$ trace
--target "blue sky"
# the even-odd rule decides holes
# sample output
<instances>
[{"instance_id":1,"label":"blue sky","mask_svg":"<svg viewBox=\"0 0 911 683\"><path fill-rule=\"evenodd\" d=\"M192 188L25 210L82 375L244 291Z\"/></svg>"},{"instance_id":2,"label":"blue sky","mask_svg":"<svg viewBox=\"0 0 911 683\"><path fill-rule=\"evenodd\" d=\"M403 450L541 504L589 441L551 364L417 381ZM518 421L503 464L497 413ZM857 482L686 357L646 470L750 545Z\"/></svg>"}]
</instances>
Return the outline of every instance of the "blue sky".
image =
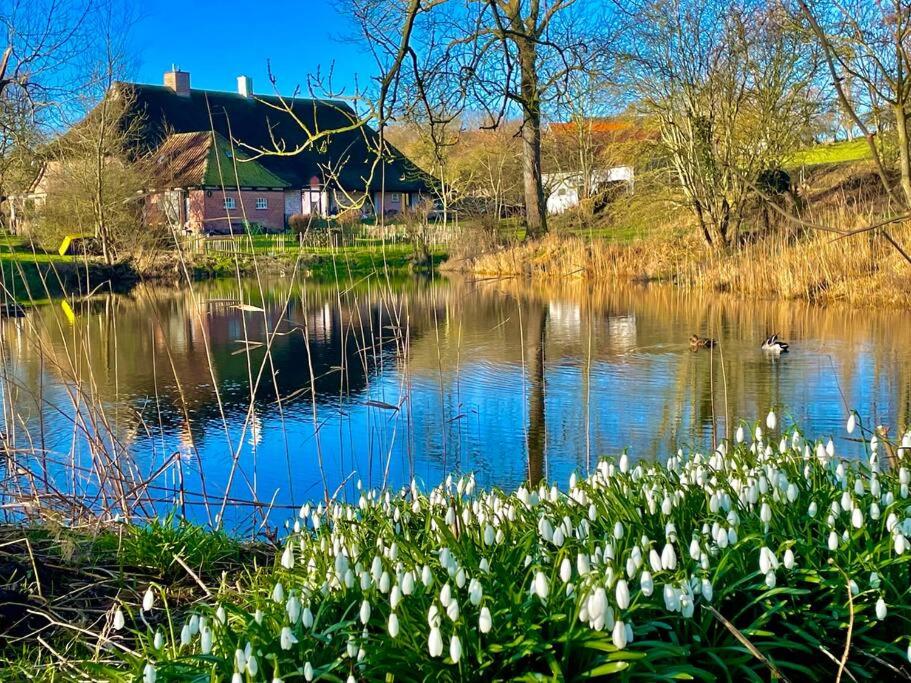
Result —
<instances>
[{"instance_id":1,"label":"blue sky","mask_svg":"<svg viewBox=\"0 0 911 683\"><path fill-rule=\"evenodd\" d=\"M260 0L256 2L236 0L150 0L142 5L138 21L131 29L131 41L139 64L133 77L140 82L161 83L163 73L175 64L190 74L193 88L236 90L236 76L244 74L253 78L255 90L264 94L272 91L267 76L267 60L271 60L273 70L283 94L290 94L296 85L306 86L307 75L321 68L324 72L334 63L333 85L351 87L357 73L363 83L370 74L372 61L363 48L350 40L355 29L332 0Z\"/></svg>"}]
</instances>

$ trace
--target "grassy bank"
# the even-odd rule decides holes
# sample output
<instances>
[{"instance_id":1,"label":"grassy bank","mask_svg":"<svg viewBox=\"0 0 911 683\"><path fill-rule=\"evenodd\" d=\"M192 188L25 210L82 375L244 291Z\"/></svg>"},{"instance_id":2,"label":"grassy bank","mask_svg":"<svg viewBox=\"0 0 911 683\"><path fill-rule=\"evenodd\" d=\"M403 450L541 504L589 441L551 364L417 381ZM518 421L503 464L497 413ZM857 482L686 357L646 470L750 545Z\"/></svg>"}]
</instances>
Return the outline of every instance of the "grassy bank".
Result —
<instances>
[{"instance_id":1,"label":"grassy bank","mask_svg":"<svg viewBox=\"0 0 911 683\"><path fill-rule=\"evenodd\" d=\"M283 543L265 565L246 547L190 529L188 543L157 541L170 536L169 525L107 534L98 552L118 565L87 570L88 558L67 560L119 587L95 601L93 610L64 611L47 604L24 549L18 554L26 600L45 603L40 611L55 615L53 626L3 643L8 669L50 681L53 677L156 681L453 680L618 678L622 680L822 680L908 677L911 508L903 451L856 427L853 436L864 441L867 458L843 461L829 441L807 442L794 430L780 430L772 415L711 454L684 454L663 465L605 459L590 476L573 476L564 492L543 483L513 492L475 491L472 477L447 482L426 494L415 490L363 493L358 503L304 506Z\"/></svg>"}]
</instances>

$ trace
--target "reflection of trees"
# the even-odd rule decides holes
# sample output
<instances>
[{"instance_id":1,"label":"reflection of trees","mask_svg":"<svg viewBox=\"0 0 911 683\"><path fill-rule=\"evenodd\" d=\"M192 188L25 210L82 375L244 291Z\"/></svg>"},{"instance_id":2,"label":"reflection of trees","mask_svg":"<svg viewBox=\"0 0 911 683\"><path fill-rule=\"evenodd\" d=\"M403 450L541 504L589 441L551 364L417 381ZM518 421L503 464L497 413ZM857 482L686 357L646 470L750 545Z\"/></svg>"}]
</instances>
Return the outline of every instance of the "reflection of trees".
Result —
<instances>
[{"instance_id":1,"label":"reflection of trees","mask_svg":"<svg viewBox=\"0 0 911 683\"><path fill-rule=\"evenodd\" d=\"M528 465L528 480L531 485L535 485L545 478L546 423L545 416L545 351L547 339L547 322L548 310L545 306L533 304L527 307L526 340L525 344L528 391L527 459Z\"/></svg>"}]
</instances>

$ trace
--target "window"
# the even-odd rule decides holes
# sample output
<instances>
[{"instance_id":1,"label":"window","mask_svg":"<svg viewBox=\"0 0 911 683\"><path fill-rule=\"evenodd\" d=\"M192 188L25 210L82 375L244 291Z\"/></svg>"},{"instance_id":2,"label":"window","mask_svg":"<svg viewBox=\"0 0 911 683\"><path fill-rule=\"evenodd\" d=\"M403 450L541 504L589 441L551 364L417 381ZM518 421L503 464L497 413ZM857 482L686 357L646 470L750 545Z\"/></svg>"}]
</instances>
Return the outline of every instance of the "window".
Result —
<instances>
[{"instance_id":1,"label":"window","mask_svg":"<svg viewBox=\"0 0 911 683\"><path fill-rule=\"evenodd\" d=\"M235 208L235 199L232 197L226 197L224 200L224 208L229 210Z\"/></svg>"},{"instance_id":2,"label":"window","mask_svg":"<svg viewBox=\"0 0 911 683\"><path fill-rule=\"evenodd\" d=\"M391 202L394 203L398 203L400 200L400 194L398 193L392 193L391 196Z\"/></svg>"},{"instance_id":3,"label":"window","mask_svg":"<svg viewBox=\"0 0 911 683\"><path fill-rule=\"evenodd\" d=\"M256 209L260 210L264 210L268 208L268 203L267 198L263 197L257 197L256 200Z\"/></svg>"}]
</instances>

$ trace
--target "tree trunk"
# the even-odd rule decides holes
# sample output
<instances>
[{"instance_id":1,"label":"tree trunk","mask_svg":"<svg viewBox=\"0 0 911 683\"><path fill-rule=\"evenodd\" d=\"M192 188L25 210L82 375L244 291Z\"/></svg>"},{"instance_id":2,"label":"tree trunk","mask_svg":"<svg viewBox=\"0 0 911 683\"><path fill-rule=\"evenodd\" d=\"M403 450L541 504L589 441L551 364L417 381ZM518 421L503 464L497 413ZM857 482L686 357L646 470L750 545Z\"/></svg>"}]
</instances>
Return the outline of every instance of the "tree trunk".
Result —
<instances>
[{"instance_id":1,"label":"tree trunk","mask_svg":"<svg viewBox=\"0 0 911 683\"><path fill-rule=\"evenodd\" d=\"M896 127L897 143L899 148L900 160L901 186L907 207L911 207L911 150L909 150L908 124L907 115L905 111L904 103L899 103L894 108L896 123Z\"/></svg>"},{"instance_id":2,"label":"tree trunk","mask_svg":"<svg viewBox=\"0 0 911 683\"><path fill-rule=\"evenodd\" d=\"M530 40L521 40L516 43L518 48L521 74L521 94L523 114L522 134L523 146L523 179L526 216L526 238L537 238L547 233L546 207L542 179L541 156L541 117L536 64L536 45Z\"/></svg>"}]
</instances>

